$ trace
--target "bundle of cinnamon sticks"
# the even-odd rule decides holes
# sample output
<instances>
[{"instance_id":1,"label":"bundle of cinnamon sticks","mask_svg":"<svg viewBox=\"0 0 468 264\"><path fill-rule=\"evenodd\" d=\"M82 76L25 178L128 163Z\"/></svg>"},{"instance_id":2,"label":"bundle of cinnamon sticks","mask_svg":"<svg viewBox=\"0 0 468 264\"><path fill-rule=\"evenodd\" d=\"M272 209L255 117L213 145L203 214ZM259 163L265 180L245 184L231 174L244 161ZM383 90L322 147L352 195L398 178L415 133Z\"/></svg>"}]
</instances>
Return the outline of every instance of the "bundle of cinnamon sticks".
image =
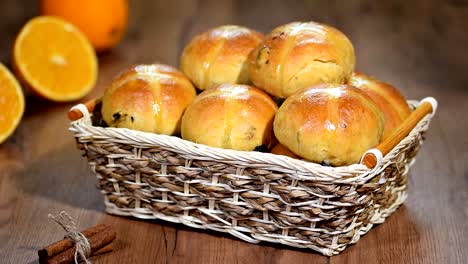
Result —
<instances>
[{"instance_id":1,"label":"bundle of cinnamon sticks","mask_svg":"<svg viewBox=\"0 0 468 264\"><path fill-rule=\"evenodd\" d=\"M68 238L64 238L64 239L54 243L38 251L39 259L39 264L58 264L73 263L75 252L75 246L73 241ZM94 256L109 252L113 250L112 242L116 237L116 233L111 225L101 224L96 226L95 226L81 232L87 239L91 247L91 256Z\"/></svg>"}]
</instances>

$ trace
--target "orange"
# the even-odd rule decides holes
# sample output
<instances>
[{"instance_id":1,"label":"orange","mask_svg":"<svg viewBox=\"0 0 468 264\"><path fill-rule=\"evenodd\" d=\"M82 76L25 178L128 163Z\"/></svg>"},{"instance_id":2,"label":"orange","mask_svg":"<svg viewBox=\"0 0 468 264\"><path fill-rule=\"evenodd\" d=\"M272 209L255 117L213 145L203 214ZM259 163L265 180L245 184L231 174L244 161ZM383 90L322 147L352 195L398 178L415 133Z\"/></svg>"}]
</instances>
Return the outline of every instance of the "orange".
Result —
<instances>
[{"instance_id":1,"label":"orange","mask_svg":"<svg viewBox=\"0 0 468 264\"><path fill-rule=\"evenodd\" d=\"M20 121L24 111L25 103L24 96L21 88L18 82L15 78L10 72L4 65L0 63L0 143L4 142L7 138L11 135L18 125Z\"/></svg>"},{"instance_id":2,"label":"orange","mask_svg":"<svg viewBox=\"0 0 468 264\"><path fill-rule=\"evenodd\" d=\"M128 4L126 0L41 0L41 11L42 15L57 16L63 18L78 27L88 38L97 51L107 50L114 46L120 41L126 30L128 19Z\"/></svg>"},{"instance_id":3,"label":"orange","mask_svg":"<svg viewBox=\"0 0 468 264\"><path fill-rule=\"evenodd\" d=\"M43 16L31 19L22 29L18 35L14 44L13 57L14 68L17 72L17 76L34 92L50 100L60 102L72 101L82 98L94 87L97 76L97 60L95 52L93 48L83 33L70 23L58 18Z\"/></svg>"}]
</instances>

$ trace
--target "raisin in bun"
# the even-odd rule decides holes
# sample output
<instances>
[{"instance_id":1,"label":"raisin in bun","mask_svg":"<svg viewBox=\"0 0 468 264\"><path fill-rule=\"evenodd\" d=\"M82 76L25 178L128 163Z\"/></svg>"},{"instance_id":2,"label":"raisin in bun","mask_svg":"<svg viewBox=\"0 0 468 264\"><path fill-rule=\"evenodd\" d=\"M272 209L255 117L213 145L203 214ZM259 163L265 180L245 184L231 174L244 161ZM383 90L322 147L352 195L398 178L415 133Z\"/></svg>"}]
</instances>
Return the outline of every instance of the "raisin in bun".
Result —
<instances>
[{"instance_id":1,"label":"raisin in bun","mask_svg":"<svg viewBox=\"0 0 468 264\"><path fill-rule=\"evenodd\" d=\"M204 91L190 104L185 113L182 120L182 138L193 142L215 147L230 149L250 151L254 150L257 146L264 145L270 148L276 142L273 135L272 124L277 108L275 102L265 93L261 90L252 86L242 85L223 84Z\"/></svg>"},{"instance_id":2,"label":"raisin in bun","mask_svg":"<svg viewBox=\"0 0 468 264\"><path fill-rule=\"evenodd\" d=\"M286 99L277 112L274 123L274 131L277 138L280 143L297 155L310 161L335 166L348 165L358 162L364 152L376 146L380 141L383 133L384 123L384 117L382 112L369 96L359 89L348 85L322 85L302 90Z\"/></svg>"},{"instance_id":3,"label":"raisin in bun","mask_svg":"<svg viewBox=\"0 0 468 264\"><path fill-rule=\"evenodd\" d=\"M224 83L239 84L248 84L249 82L247 63L248 54L263 40L263 35L253 30L240 26L228 25L226 26L220 26L195 36L184 49L181 56L180 65L181 70L190 78L197 88L204 90L213 86Z\"/></svg>"},{"instance_id":4,"label":"raisin in bun","mask_svg":"<svg viewBox=\"0 0 468 264\"><path fill-rule=\"evenodd\" d=\"M196 92L194 87L184 74L172 67L165 65L155 64L153 65L141 65L135 66L127 70L117 77L106 90L102 102L102 115L104 120L109 126L125 128L161 134L172 135L180 133L180 124L182 115L186 107L196 97Z\"/></svg>"},{"instance_id":5,"label":"raisin in bun","mask_svg":"<svg viewBox=\"0 0 468 264\"><path fill-rule=\"evenodd\" d=\"M394 130L397 127L410 115L410 109L405 99L396 88L388 84L361 73L355 72L351 77L348 83L364 91L367 95L373 99L376 104L380 107L384 114L385 118L385 125L383 139L386 139Z\"/></svg>"},{"instance_id":6,"label":"raisin in bun","mask_svg":"<svg viewBox=\"0 0 468 264\"><path fill-rule=\"evenodd\" d=\"M341 84L348 80L354 70L355 58L353 46L349 39L341 32L335 28L330 26L313 22L293 22L276 28L266 36L264 41L249 55L249 75L254 85L277 97L285 98L304 88L323 83Z\"/></svg>"}]
</instances>

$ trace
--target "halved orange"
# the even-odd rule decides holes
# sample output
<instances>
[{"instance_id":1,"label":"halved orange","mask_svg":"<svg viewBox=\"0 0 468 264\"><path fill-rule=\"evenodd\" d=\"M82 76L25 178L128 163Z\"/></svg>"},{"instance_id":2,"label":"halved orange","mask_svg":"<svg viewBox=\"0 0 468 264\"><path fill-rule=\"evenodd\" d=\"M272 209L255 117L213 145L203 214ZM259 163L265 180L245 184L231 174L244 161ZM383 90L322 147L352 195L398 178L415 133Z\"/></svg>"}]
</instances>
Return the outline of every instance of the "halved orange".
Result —
<instances>
[{"instance_id":1,"label":"halved orange","mask_svg":"<svg viewBox=\"0 0 468 264\"><path fill-rule=\"evenodd\" d=\"M97 77L97 60L95 52L92 46L83 33L73 25L59 18L47 16L40 16L30 20L22 29L18 35L14 45L13 58L14 68L19 78L30 88L36 93L50 100L61 102L77 100L85 96L94 87Z\"/></svg>"},{"instance_id":2,"label":"halved orange","mask_svg":"<svg viewBox=\"0 0 468 264\"><path fill-rule=\"evenodd\" d=\"M0 143L4 142L7 138L11 135L18 125L22 117L24 111L25 103L23 92L17 80L11 73L4 65L0 63Z\"/></svg>"}]
</instances>

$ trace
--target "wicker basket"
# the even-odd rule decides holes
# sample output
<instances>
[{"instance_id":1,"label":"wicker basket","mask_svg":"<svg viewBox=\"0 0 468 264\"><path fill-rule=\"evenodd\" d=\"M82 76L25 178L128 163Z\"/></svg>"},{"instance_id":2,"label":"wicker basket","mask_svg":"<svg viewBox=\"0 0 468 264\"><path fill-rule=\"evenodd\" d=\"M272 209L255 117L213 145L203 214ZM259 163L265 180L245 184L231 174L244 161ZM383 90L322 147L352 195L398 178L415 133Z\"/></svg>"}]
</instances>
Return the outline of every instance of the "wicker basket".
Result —
<instances>
[{"instance_id":1,"label":"wicker basket","mask_svg":"<svg viewBox=\"0 0 468 264\"><path fill-rule=\"evenodd\" d=\"M341 167L328 167L275 154L220 149L194 143L175 137L142 132L119 128L92 127L89 107L81 104L71 109L80 112L81 118L71 123L70 128L99 182L99 186L105 198L106 211L112 214L128 216L144 219L157 219L184 224L191 227L225 232L251 243L262 241L278 243L300 248L309 248L328 256L340 253L349 244L355 243L376 224L381 223L405 201L407 194L408 171L423 140L423 134L427 129L436 108L436 101L432 98L425 98L426 111L419 111L419 106L412 114L393 138L394 144L390 140L367 152L371 165L357 164ZM411 101L410 105L415 108L420 102ZM382 151L386 144L389 151Z\"/></svg>"}]
</instances>

